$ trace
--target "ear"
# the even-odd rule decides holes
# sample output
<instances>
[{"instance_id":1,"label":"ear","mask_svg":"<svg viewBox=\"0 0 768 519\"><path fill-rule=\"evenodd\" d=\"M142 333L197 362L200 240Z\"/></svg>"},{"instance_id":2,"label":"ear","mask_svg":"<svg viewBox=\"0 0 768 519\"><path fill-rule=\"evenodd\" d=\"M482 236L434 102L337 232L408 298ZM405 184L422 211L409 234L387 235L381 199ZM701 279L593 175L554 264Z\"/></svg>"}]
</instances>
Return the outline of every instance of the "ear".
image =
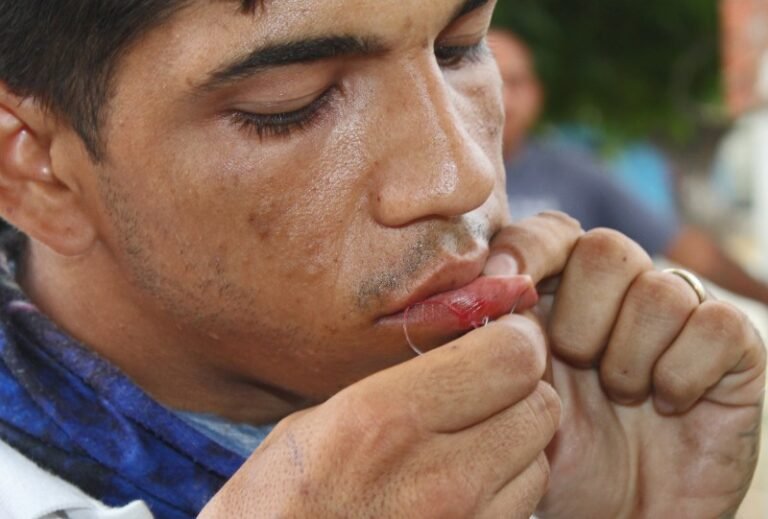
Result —
<instances>
[{"instance_id":1,"label":"ear","mask_svg":"<svg viewBox=\"0 0 768 519\"><path fill-rule=\"evenodd\" d=\"M85 209L79 187L75 180L58 176L51 159L51 148L53 140L64 130L41 104L31 98L20 98L9 91L5 84L0 83L0 215L33 239L44 244L57 253L68 256L80 255L87 251L96 240L96 230Z\"/></svg>"}]
</instances>

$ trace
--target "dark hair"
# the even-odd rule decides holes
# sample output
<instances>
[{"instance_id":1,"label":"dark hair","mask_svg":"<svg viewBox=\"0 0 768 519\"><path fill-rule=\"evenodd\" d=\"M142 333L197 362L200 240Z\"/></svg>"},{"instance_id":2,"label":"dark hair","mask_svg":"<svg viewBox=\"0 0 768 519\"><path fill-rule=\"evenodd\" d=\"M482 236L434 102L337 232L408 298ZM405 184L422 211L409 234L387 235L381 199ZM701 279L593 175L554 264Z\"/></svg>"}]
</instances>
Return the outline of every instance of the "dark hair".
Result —
<instances>
[{"instance_id":1,"label":"dark hair","mask_svg":"<svg viewBox=\"0 0 768 519\"><path fill-rule=\"evenodd\" d=\"M166 21L181 9L190 4L192 0L0 0L0 78L12 92L23 97L33 97L52 112L68 121L81 137L94 160L103 159L104 145L99 137L104 115L104 107L111 94L110 83L119 59L129 46L143 34ZM260 0L239 0L244 11L253 11Z\"/></svg>"}]
</instances>

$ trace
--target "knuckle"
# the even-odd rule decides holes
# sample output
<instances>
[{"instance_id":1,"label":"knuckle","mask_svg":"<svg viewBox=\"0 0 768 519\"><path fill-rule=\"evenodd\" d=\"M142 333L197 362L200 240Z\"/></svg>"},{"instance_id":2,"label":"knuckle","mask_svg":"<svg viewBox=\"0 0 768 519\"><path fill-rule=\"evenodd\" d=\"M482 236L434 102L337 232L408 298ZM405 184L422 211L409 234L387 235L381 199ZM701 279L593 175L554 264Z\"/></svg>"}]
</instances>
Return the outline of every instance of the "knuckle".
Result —
<instances>
[{"instance_id":1,"label":"knuckle","mask_svg":"<svg viewBox=\"0 0 768 519\"><path fill-rule=\"evenodd\" d=\"M512 246L518 244L524 245L528 242L534 240L536 236L536 232L531 228L535 226L529 225L530 219L523 219L505 226L494 236L492 244L494 246L513 248Z\"/></svg>"},{"instance_id":2,"label":"knuckle","mask_svg":"<svg viewBox=\"0 0 768 519\"><path fill-rule=\"evenodd\" d=\"M768 352L764 343L759 337L758 340L753 351L756 358L755 361L755 365L758 370L762 372L764 377L767 362Z\"/></svg>"},{"instance_id":3,"label":"knuckle","mask_svg":"<svg viewBox=\"0 0 768 519\"><path fill-rule=\"evenodd\" d=\"M645 395L648 385L644 380L643 373L638 373L632 369L632 366L610 366L603 364L600 371L600 375L603 386L616 396L621 398L630 399L638 399Z\"/></svg>"},{"instance_id":4,"label":"knuckle","mask_svg":"<svg viewBox=\"0 0 768 519\"><path fill-rule=\"evenodd\" d=\"M766 359L768 356L768 351L766 347L765 343L762 337L756 328L750 323L752 330L753 341L754 349L756 353L757 357L757 364L764 367L766 364Z\"/></svg>"},{"instance_id":5,"label":"knuckle","mask_svg":"<svg viewBox=\"0 0 768 519\"><path fill-rule=\"evenodd\" d=\"M584 331L580 329L574 329L571 323L553 320L550 324L549 332L552 350L560 356L572 363L578 366L587 367L592 366L596 357L600 350L602 344L597 344L585 337Z\"/></svg>"},{"instance_id":6,"label":"knuckle","mask_svg":"<svg viewBox=\"0 0 768 519\"><path fill-rule=\"evenodd\" d=\"M341 442L349 441L370 447L373 452L394 451L410 446L421 437L417 421L410 411L408 405L396 405L386 395L370 392L356 391L347 393L344 398L339 399L337 413L341 419L335 421L339 426L338 436Z\"/></svg>"},{"instance_id":7,"label":"knuckle","mask_svg":"<svg viewBox=\"0 0 768 519\"><path fill-rule=\"evenodd\" d=\"M693 398L697 395L697 381L690 377L686 377L669 365L663 364L658 366L654 375L654 385L657 392L671 398L676 401L687 401Z\"/></svg>"},{"instance_id":8,"label":"knuckle","mask_svg":"<svg viewBox=\"0 0 768 519\"><path fill-rule=\"evenodd\" d=\"M296 412L280 420L267 437L262 444L265 446L271 445L276 439L281 437L291 431L301 427L301 422L304 416L315 411L313 410L305 410L303 411Z\"/></svg>"},{"instance_id":9,"label":"knuckle","mask_svg":"<svg viewBox=\"0 0 768 519\"><path fill-rule=\"evenodd\" d=\"M530 250L534 247L537 241L536 234L524 221L509 225L503 229L495 236L491 245L491 250L503 250L512 255L518 263L518 266L521 272L527 268L525 251Z\"/></svg>"},{"instance_id":10,"label":"knuckle","mask_svg":"<svg viewBox=\"0 0 768 519\"><path fill-rule=\"evenodd\" d=\"M766 362L766 357L768 353L757 330L754 330L752 334L753 339L750 342L746 347L744 354L739 365L739 367L745 370L751 369L763 374L765 374Z\"/></svg>"},{"instance_id":11,"label":"knuckle","mask_svg":"<svg viewBox=\"0 0 768 519\"><path fill-rule=\"evenodd\" d=\"M465 474L455 469L446 470L445 465L441 464L420 475L419 496L430 496L427 500L419 499L423 505L416 517L457 519L471 516L476 509L480 500L480 492L477 485Z\"/></svg>"},{"instance_id":12,"label":"knuckle","mask_svg":"<svg viewBox=\"0 0 768 519\"><path fill-rule=\"evenodd\" d=\"M710 340L717 341L728 344L738 344L746 346L752 339L751 324L745 314L730 304L718 301L707 301L700 306L694 315L694 324L698 326Z\"/></svg>"},{"instance_id":13,"label":"knuckle","mask_svg":"<svg viewBox=\"0 0 768 519\"><path fill-rule=\"evenodd\" d=\"M667 317L690 314L699 304L697 296L684 280L672 274L655 271L649 271L640 275L633 285L630 291L630 297L642 307L653 313L654 316Z\"/></svg>"},{"instance_id":14,"label":"knuckle","mask_svg":"<svg viewBox=\"0 0 768 519\"><path fill-rule=\"evenodd\" d=\"M575 252L588 263L593 263L604 268L609 265L617 265L636 270L642 269L647 270L653 266L650 258L641 247L624 235L612 229L598 228L584 234L577 244Z\"/></svg>"},{"instance_id":15,"label":"knuckle","mask_svg":"<svg viewBox=\"0 0 768 519\"><path fill-rule=\"evenodd\" d=\"M562 213L554 212L548 212L536 215L517 222L503 229L494 240L492 248L506 249L510 253L515 256L518 261L521 272L526 272L537 277L544 277L558 273L555 269L559 269L564 264L574 245L583 232L579 223L574 219ZM548 258L552 260L552 265L543 266L534 260L530 266L528 262L531 251L536 251L539 258ZM542 272L535 271L542 267ZM530 272L531 267L535 272Z\"/></svg>"},{"instance_id":16,"label":"knuckle","mask_svg":"<svg viewBox=\"0 0 768 519\"><path fill-rule=\"evenodd\" d=\"M276 434L281 434L294 427L296 423L297 419L294 415L289 415L278 422L276 426L272 429L272 433Z\"/></svg>"},{"instance_id":17,"label":"knuckle","mask_svg":"<svg viewBox=\"0 0 768 519\"><path fill-rule=\"evenodd\" d=\"M552 220L558 224L575 231L581 231L582 227L580 222L571 216L561 211L553 211L543 211L537 215L539 218Z\"/></svg>"},{"instance_id":18,"label":"knuckle","mask_svg":"<svg viewBox=\"0 0 768 519\"><path fill-rule=\"evenodd\" d=\"M540 427L542 434L553 435L559 426L562 412L562 402L552 386L544 382L540 382L536 389L526 401L530 413L535 421Z\"/></svg>"}]
</instances>

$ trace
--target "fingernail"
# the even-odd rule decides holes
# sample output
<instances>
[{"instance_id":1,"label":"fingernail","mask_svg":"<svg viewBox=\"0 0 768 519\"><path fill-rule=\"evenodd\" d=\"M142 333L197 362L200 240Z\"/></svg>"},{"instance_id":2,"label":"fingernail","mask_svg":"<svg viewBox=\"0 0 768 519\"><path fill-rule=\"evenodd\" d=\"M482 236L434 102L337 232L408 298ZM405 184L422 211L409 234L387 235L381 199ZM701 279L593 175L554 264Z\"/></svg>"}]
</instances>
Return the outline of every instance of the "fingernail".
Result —
<instances>
[{"instance_id":1,"label":"fingernail","mask_svg":"<svg viewBox=\"0 0 768 519\"><path fill-rule=\"evenodd\" d=\"M487 276L510 276L518 274L518 263L510 254L502 253L498 253L490 256L487 261L484 270L484 274Z\"/></svg>"},{"instance_id":2,"label":"fingernail","mask_svg":"<svg viewBox=\"0 0 768 519\"><path fill-rule=\"evenodd\" d=\"M654 400L656 408L661 414L667 415L671 415L676 413L676 407L669 402L659 397L655 397Z\"/></svg>"}]
</instances>

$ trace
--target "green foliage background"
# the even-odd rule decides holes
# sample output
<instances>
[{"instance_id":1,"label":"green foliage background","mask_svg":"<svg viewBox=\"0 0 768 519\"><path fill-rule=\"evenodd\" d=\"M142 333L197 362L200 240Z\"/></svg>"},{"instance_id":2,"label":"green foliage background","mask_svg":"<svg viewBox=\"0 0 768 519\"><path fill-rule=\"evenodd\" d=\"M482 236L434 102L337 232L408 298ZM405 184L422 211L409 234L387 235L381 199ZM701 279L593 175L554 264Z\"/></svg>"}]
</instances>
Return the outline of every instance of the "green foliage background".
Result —
<instances>
[{"instance_id":1,"label":"green foliage background","mask_svg":"<svg viewBox=\"0 0 768 519\"><path fill-rule=\"evenodd\" d=\"M547 120L578 121L598 126L617 136L631 137L652 135L677 140L686 140L720 102L719 13L716 0L500 0L494 24L510 28L523 37L533 48L539 70L548 91Z\"/></svg>"}]
</instances>

